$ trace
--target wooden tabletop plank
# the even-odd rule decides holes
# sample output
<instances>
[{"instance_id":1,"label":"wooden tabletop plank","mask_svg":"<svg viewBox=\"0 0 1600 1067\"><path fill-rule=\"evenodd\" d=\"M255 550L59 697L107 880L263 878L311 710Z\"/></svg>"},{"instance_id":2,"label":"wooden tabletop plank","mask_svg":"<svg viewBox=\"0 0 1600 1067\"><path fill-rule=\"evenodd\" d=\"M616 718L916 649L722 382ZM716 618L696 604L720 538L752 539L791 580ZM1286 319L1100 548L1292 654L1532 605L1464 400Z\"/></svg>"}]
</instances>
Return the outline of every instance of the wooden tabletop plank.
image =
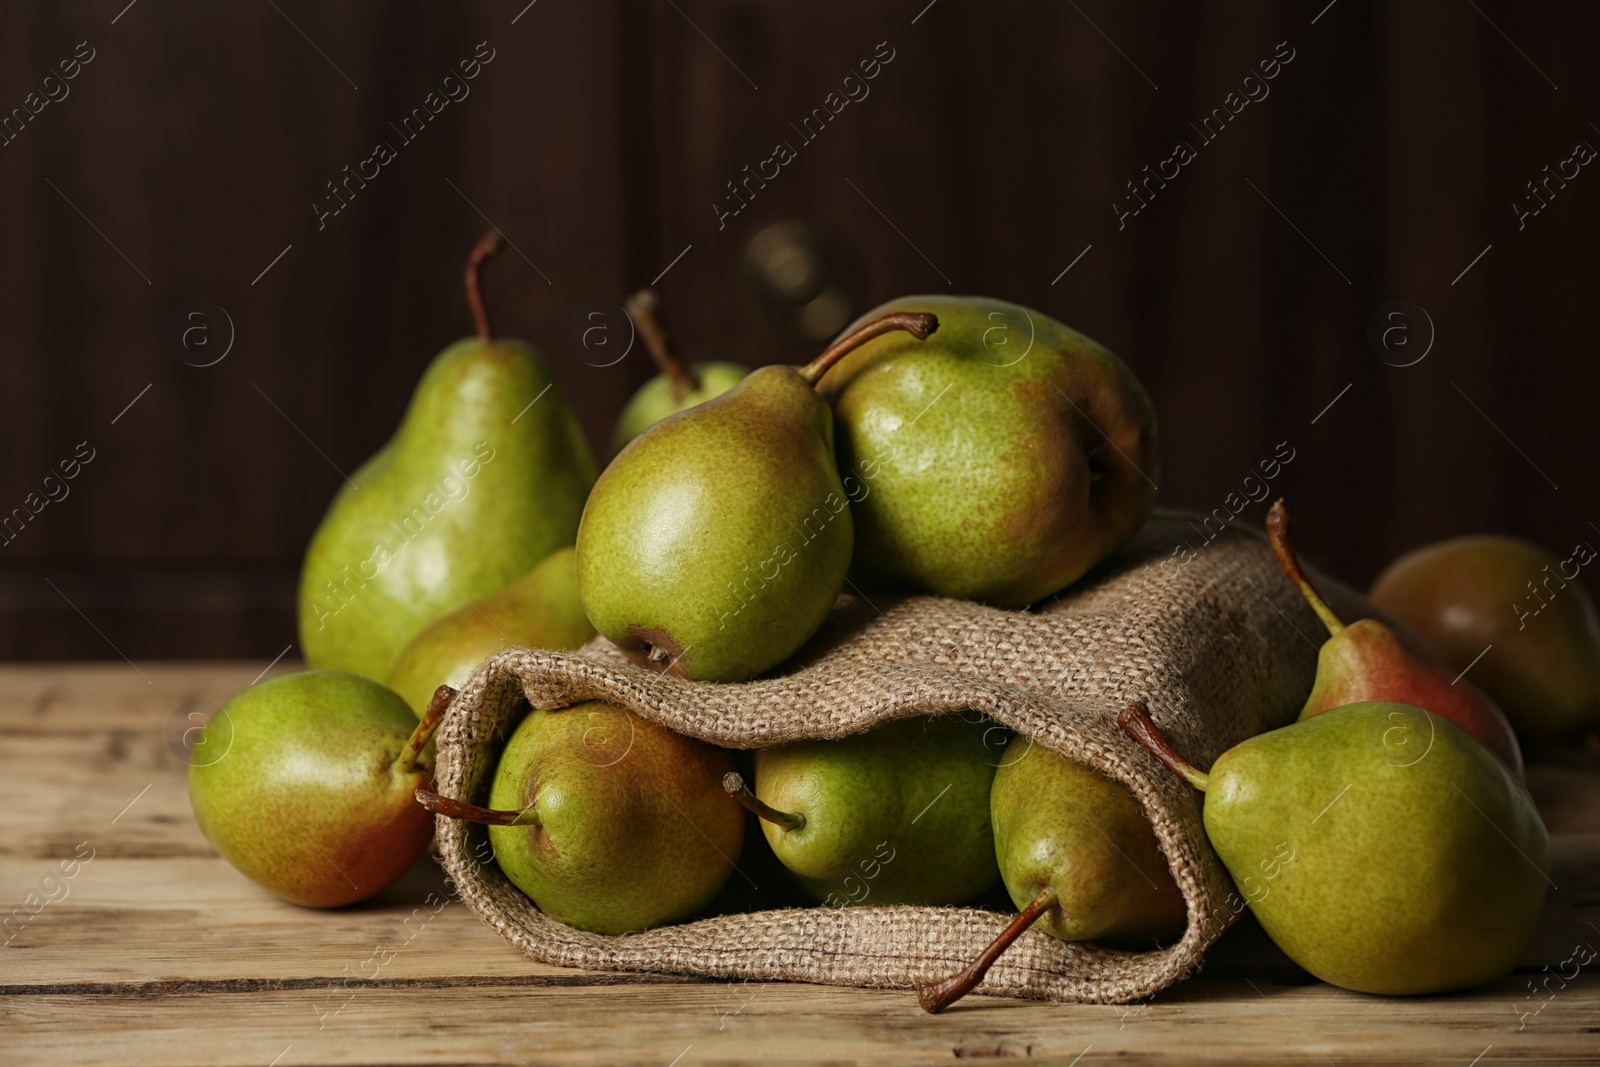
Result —
<instances>
[{"instance_id":1,"label":"wooden tabletop plank","mask_svg":"<svg viewBox=\"0 0 1600 1067\"><path fill-rule=\"evenodd\" d=\"M1512 1010L1520 985L1506 978L1472 994L1402 1001L1346 994L1323 985L1284 987L1266 980L1189 982L1143 1006L1049 1005L976 997L941 1016L926 1016L908 994L771 983L530 987L438 985L158 996L39 995L7 998L3 1009L8 1063L242 1064L257 1067L336 1063L578 1063L691 1065L756 1061L919 1064L1016 1057L1065 1064L1082 1055L1082 1067L1108 1062L1438 1063L1593 1062L1600 1051L1599 978L1584 975L1537 1014L1520 1017Z\"/></svg>"},{"instance_id":2,"label":"wooden tabletop plank","mask_svg":"<svg viewBox=\"0 0 1600 1067\"><path fill-rule=\"evenodd\" d=\"M1600 1061L1600 979L1561 966L1581 943L1600 947L1600 769L1580 760L1535 768L1529 779L1553 829L1554 891L1538 936L1519 972L1469 994L1400 1000L1356 995L1309 980L1248 922L1216 946L1201 976L1134 1007L1051 1005L977 997L938 1019L922 1014L909 994L776 983L718 983L667 975L619 975L552 967L528 961L446 894L442 875L428 860L375 902L327 913L282 904L238 875L209 849L189 813L180 736L194 710L204 714L259 676L264 664L119 664L0 667L0 779L6 787L7 832L0 836L0 918L12 914L0 953L0 1062L11 1063L345 1063L568 1063L849 1062L934 1063L1019 1056L1090 1065L1113 1054L1128 1062L1397 1062ZM59 865L79 858L71 878Z\"/></svg>"}]
</instances>

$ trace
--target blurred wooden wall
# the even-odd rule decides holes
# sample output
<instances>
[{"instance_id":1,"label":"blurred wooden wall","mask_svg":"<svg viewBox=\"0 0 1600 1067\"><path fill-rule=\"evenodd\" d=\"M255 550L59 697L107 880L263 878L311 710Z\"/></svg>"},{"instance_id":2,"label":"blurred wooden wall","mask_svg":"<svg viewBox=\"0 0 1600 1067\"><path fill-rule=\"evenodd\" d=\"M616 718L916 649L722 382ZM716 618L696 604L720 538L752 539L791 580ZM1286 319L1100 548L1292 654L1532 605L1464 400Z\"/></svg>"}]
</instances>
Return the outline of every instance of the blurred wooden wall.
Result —
<instances>
[{"instance_id":1,"label":"blurred wooden wall","mask_svg":"<svg viewBox=\"0 0 1600 1067\"><path fill-rule=\"evenodd\" d=\"M0 657L273 656L293 642L292 590L302 548L337 484L392 432L418 373L436 351L470 327L459 284L462 256L492 220L516 246L489 273L499 328L542 346L598 449L647 366L637 351L617 364L580 343L586 315L658 276L681 345L696 359L797 360L810 350L763 319L737 268L752 236L777 221L796 218L835 235L854 310L908 290L988 292L1039 307L1112 346L1144 377L1163 420L1163 502L1212 510L1285 441L1295 455L1271 486L1293 500L1306 554L1359 584L1405 547L1463 530L1507 530L1563 548L1598 534L1592 416L1600 373L1591 353L1600 168L1584 166L1520 224L1511 204L1581 141L1600 149L1595 64L1600 12L1594 5L1439 2L980 3L975 0L791 3L730 0L421 4L97 0L59 5L0 2L0 110L40 108L8 128L0 161L0 510L49 501L0 548ZM1389 366L1368 341L1374 312L1393 300L1425 308L1436 338L1420 364ZM221 363L174 343L172 323L195 300L225 308L235 340ZM392 129L483 44L494 56L409 144ZM398 152L338 215L320 220L313 206L382 139ZM1183 139L1197 152L1138 214L1119 220L1113 205ZM717 203L782 140L797 154L720 229ZM1192 128L1233 94L1256 94L1209 144ZM809 143L791 126L845 90L856 94ZM70 481L45 482L83 443L94 455ZM1412 313L1411 348L1388 353L1392 364L1419 352L1427 328ZM1281 41L1294 56L1260 87ZM94 57L62 77L83 41ZM859 64L892 52L866 83Z\"/></svg>"}]
</instances>

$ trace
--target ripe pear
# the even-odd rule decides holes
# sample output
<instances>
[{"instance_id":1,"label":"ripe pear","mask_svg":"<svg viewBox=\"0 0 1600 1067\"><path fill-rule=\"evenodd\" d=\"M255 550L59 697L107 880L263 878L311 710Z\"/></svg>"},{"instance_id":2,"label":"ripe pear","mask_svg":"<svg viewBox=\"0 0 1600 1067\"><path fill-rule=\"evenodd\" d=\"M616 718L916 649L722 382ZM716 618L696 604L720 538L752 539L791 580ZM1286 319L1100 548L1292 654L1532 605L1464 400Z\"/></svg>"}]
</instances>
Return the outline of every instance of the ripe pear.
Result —
<instances>
[{"instance_id":1,"label":"ripe pear","mask_svg":"<svg viewBox=\"0 0 1600 1067\"><path fill-rule=\"evenodd\" d=\"M1520 737L1548 744L1563 741L1600 726L1600 618L1585 588L1577 580L1579 568L1595 559L1594 549L1581 542L1566 561L1527 541L1501 536L1472 536L1452 539L1416 550L1398 559L1379 577L1370 594L1375 604L1417 631L1454 671L1471 668L1472 678L1499 703Z\"/></svg>"},{"instance_id":2,"label":"ripe pear","mask_svg":"<svg viewBox=\"0 0 1600 1067\"><path fill-rule=\"evenodd\" d=\"M830 904L898 904L953 905L968 902L993 886L999 877L989 816L989 792L995 772L995 753L985 745L985 735L1002 728L957 717L917 718L895 721L841 740L802 741L760 750L755 755L755 792L736 774L727 775L723 786L762 819L762 829L776 856L811 895Z\"/></svg>"},{"instance_id":3,"label":"ripe pear","mask_svg":"<svg viewBox=\"0 0 1600 1067\"><path fill-rule=\"evenodd\" d=\"M820 627L843 587L853 544L851 513L833 454L833 417L812 384L836 359L867 339L895 329L925 336L938 327L931 315L888 315L843 337L806 368L773 365L755 371L718 397L653 425L630 443L603 472L585 507L577 536L579 589L593 626L639 664L706 681L741 681L771 669L795 652Z\"/></svg>"},{"instance_id":4,"label":"ripe pear","mask_svg":"<svg viewBox=\"0 0 1600 1067\"><path fill-rule=\"evenodd\" d=\"M419 760L454 692L441 686L421 723L401 698L375 681L348 672L315 670L275 676L233 696L205 726L196 749L209 757L191 765L188 778L190 797L197 821L208 842L236 869L278 896L303 906L334 907L367 899L391 885L424 853L432 837L432 820L413 801L413 793L433 776Z\"/></svg>"},{"instance_id":5,"label":"ripe pear","mask_svg":"<svg viewBox=\"0 0 1600 1067\"><path fill-rule=\"evenodd\" d=\"M1269 511L1266 528L1281 569L1297 587L1329 631L1330 637L1321 647L1313 687L1299 716L1302 720L1335 707L1363 701L1397 701L1420 706L1454 721L1501 758L1520 780L1525 773L1522 754L1514 732L1499 706L1477 686L1405 646L1391 628L1371 618L1345 625L1320 596L1299 564L1290 542L1288 509L1280 498Z\"/></svg>"},{"instance_id":6,"label":"ripe pear","mask_svg":"<svg viewBox=\"0 0 1600 1067\"><path fill-rule=\"evenodd\" d=\"M311 666L349 670L376 679L387 678L406 645L429 624L462 604L502 590L559 547L572 543L585 497L596 476L594 462L575 416L542 359L528 344L494 337L478 289L478 267L500 244L493 232L475 249L467 269L467 293L478 323L479 335L451 345L430 363L393 438L339 492L310 541L298 591L300 645Z\"/></svg>"},{"instance_id":7,"label":"ripe pear","mask_svg":"<svg viewBox=\"0 0 1600 1067\"><path fill-rule=\"evenodd\" d=\"M1094 769L1024 740L1012 740L996 771L991 802L996 851L1008 893L1020 910L1047 893L1052 902L1037 925L1052 936L1069 941L1116 939L1144 942L1169 939L1184 929L1186 906L1147 817L1129 788Z\"/></svg>"},{"instance_id":8,"label":"ripe pear","mask_svg":"<svg viewBox=\"0 0 1600 1067\"><path fill-rule=\"evenodd\" d=\"M996 960L1024 932L1034 925L1055 938L1071 941L1110 940L1140 944L1171 939L1185 929L1186 906L1148 819L1129 788L1089 767L1041 747L1026 738L1013 738L1000 758L991 793L991 819L1001 875L1019 914L973 964L947 979L919 989L919 1003L930 1013L939 1013L979 985Z\"/></svg>"},{"instance_id":9,"label":"ripe pear","mask_svg":"<svg viewBox=\"0 0 1600 1067\"><path fill-rule=\"evenodd\" d=\"M388 679L388 685L405 700L419 716L424 713L437 686L444 683L458 690L479 664L497 652L514 647L560 650L579 648L595 635L578 597L575 549L568 547L556 551L511 585L481 600L463 606L431 624L408 645Z\"/></svg>"},{"instance_id":10,"label":"ripe pear","mask_svg":"<svg viewBox=\"0 0 1600 1067\"><path fill-rule=\"evenodd\" d=\"M659 296L653 288L647 288L634 293L625 303L625 308L653 361L661 371L638 390L622 411L614 435L613 453L618 452L631 440L650 426L672 415L700 404L726 391L749 373L749 368L731 362L715 362L686 366L676 353L662 315Z\"/></svg>"},{"instance_id":11,"label":"ripe pear","mask_svg":"<svg viewBox=\"0 0 1600 1067\"><path fill-rule=\"evenodd\" d=\"M418 801L443 815L488 824L488 836L501 871L549 917L577 928L604 934L626 934L692 916L709 903L735 868L743 843L744 814L717 784L734 767L731 753L669 731L612 704L590 701L559 710L534 710L518 725L501 753L486 809L419 790Z\"/></svg>"},{"instance_id":12,"label":"ripe pear","mask_svg":"<svg viewBox=\"0 0 1600 1067\"><path fill-rule=\"evenodd\" d=\"M1141 526L1153 507L1159 476L1155 414L1149 398L1133 373L1108 349L1035 310L983 297L915 296L896 299L868 313L868 319L908 308L933 312L941 323L938 335L923 344L892 334L864 344L820 377L817 387L835 408L840 469L851 489L858 536L852 578L860 587L974 599L1004 607L1023 607L1061 590L1113 552Z\"/></svg>"},{"instance_id":13,"label":"ripe pear","mask_svg":"<svg viewBox=\"0 0 1600 1067\"><path fill-rule=\"evenodd\" d=\"M1528 792L1501 762L1451 720L1412 705L1381 700L1350 704L1246 740L1220 755L1207 775L1173 752L1142 707L1129 708L1120 719L1124 730L1205 794L1203 818L1206 834L1267 934L1296 963L1323 981L1360 992L1405 995L1469 988L1510 972L1532 939L1549 882L1548 835Z\"/></svg>"}]
</instances>

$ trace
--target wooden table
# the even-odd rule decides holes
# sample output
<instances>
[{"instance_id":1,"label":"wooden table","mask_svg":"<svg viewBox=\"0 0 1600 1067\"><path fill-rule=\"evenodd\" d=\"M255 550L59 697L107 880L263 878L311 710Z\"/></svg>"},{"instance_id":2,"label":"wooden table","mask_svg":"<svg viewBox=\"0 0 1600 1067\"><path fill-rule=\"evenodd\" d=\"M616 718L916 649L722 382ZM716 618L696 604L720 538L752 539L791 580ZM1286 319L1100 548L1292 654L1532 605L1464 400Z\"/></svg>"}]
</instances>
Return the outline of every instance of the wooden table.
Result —
<instances>
[{"instance_id":1,"label":"wooden table","mask_svg":"<svg viewBox=\"0 0 1600 1067\"><path fill-rule=\"evenodd\" d=\"M4 782L5 832L0 841L0 914L12 913L0 957L0 1064L113 1064L510 1063L702 1064L752 1061L935 1064L969 1059L1022 1058L1088 1067L1105 1062L1391 1063L1600 1062L1600 983L1594 968L1566 981L1555 974L1580 944L1600 946L1600 772L1593 761L1540 767L1529 777L1555 835L1556 883L1538 940L1517 973L1469 994L1400 1000L1360 996L1317 983L1288 963L1253 926L1229 932L1200 976L1145 1003L1126 1007L1042 1004L976 997L939 1018L922 1014L910 994L785 984L728 983L565 970L528 962L458 904L405 924L427 892L443 888L437 870L426 864L375 903L326 914L283 905L236 874L211 852L193 822L186 793L181 732L261 673L262 664L113 664L0 667L0 781Z\"/></svg>"}]
</instances>

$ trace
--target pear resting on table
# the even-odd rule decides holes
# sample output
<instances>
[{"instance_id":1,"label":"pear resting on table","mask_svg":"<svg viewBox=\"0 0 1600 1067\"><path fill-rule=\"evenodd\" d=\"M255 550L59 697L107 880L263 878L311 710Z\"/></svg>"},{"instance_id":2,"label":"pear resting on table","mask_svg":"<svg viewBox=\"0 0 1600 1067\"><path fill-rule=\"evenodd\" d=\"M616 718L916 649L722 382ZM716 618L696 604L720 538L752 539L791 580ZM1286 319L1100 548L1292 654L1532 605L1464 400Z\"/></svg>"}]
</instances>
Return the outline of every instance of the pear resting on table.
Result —
<instances>
[{"instance_id":1,"label":"pear resting on table","mask_svg":"<svg viewBox=\"0 0 1600 1067\"><path fill-rule=\"evenodd\" d=\"M1595 550L1583 542L1563 561L1535 544L1502 535L1456 538L1409 553L1392 564L1378 579L1369 594L1376 605L1418 632L1455 672L1466 671L1501 707L1520 737L1536 743L1559 745L1600 728L1600 616L1578 576L1580 568L1594 560Z\"/></svg>"},{"instance_id":2,"label":"pear resting on table","mask_svg":"<svg viewBox=\"0 0 1600 1067\"><path fill-rule=\"evenodd\" d=\"M427 366L394 437L343 484L313 536L303 566L299 596L300 648L310 666L348 670L379 680L387 678L408 643L440 616L505 588L559 548L572 543L586 496L595 478L595 465L575 416L542 357L527 343L495 337L479 288L479 268L500 246L499 234L491 233L475 248L466 268L466 288L479 333L446 348Z\"/></svg>"}]
</instances>

